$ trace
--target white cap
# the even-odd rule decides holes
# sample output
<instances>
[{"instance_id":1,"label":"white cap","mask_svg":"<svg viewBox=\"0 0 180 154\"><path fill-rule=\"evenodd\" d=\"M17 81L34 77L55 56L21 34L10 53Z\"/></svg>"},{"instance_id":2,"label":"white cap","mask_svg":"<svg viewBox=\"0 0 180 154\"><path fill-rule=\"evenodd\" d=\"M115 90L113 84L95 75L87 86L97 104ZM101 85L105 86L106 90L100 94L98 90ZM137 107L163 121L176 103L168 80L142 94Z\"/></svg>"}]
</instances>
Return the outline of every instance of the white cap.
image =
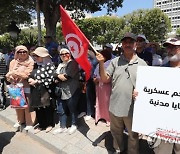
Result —
<instances>
[{"instance_id":1,"label":"white cap","mask_svg":"<svg viewBox=\"0 0 180 154\"><path fill-rule=\"evenodd\" d=\"M171 38L167 39L165 43L162 45L165 47L169 45L167 44L170 44L176 46L180 46L180 39L175 37L176 38Z\"/></svg>"}]
</instances>

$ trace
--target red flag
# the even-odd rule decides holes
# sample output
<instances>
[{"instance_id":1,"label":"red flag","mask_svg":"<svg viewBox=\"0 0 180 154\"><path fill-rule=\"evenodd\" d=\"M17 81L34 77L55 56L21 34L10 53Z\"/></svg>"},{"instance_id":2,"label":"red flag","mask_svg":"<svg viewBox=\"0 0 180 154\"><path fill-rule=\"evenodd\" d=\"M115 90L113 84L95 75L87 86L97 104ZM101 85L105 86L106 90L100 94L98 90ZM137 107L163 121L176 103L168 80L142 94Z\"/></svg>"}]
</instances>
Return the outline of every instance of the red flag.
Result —
<instances>
[{"instance_id":1,"label":"red flag","mask_svg":"<svg viewBox=\"0 0 180 154\"><path fill-rule=\"evenodd\" d=\"M65 39L66 43L68 47L71 52L72 55L81 67L85 72L86 77L86 81L90 78L91 72L91 65L89 61L88 60L87 53L88 51L89 41L81 31L78 27L73 21L67 13L65 9L60 5L61 16L62 26L62 32Z\"/></svg>"}]
</instances>

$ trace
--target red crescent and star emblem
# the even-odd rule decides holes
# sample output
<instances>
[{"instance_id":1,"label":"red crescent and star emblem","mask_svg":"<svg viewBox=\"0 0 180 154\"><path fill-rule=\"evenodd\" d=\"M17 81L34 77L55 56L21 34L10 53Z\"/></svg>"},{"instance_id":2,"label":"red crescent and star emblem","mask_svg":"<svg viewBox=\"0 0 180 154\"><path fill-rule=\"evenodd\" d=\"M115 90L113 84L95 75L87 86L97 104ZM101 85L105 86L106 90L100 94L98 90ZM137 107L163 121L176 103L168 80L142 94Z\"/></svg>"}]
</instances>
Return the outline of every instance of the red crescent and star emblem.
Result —
<instances>
[{"instance_id":1,"label":"red crescent and star emblem","mask_svg":"<svg viewBox=\"0 0 180 154\"><path fill-rule=\"evenodd\" d=\"M74 33L70 33L68 34L67 34L65 38L67 45L70 50L72 54L75 59L81 57L81 56L84 52L84 47L83 47L81 39L75 34Z\"/></svg>"}]
</instances>

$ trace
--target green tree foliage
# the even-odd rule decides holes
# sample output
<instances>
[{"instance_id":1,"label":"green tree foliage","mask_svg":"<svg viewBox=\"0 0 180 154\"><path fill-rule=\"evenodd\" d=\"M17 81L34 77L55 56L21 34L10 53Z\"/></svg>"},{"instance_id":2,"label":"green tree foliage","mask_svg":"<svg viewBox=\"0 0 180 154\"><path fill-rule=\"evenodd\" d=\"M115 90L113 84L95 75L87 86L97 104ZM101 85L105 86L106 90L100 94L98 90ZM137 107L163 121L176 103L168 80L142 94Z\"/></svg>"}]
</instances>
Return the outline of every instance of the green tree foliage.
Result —
<instances>
[{"instance_id":1,"label":"green tree foliage","mask_svg":"<svg viewBox=\"0 0 180 154\"><path fill-rule=\"evenodd\" d=\"M37 28L33 29L33 28L29 29L23 29L17 39L15 39L11 38L9 34L7 33L6 33L2 36L0 38L0 48L6 47L9 48L13 48L17 45L18 45L22 44L28 46L26 47L31 47L37 45Z\"/></svg>"},{"instance_id":2,"label":"green tree foliage","mask_svg":"<svg viewBox=\"0 0 180 154\"><path fill-rule=\"evenodd\" d=\"M145 10L139 10L125 16L124 17L126 21L127 26L129 26L130 27L132 32L136 34L145 34L149 41L151 41L160 42L166 38L168 31L169 33L171 29L171 25L170 20L167 15L162 12L161 10L156 8L157 9Z\"/></svg>"},{"instance_id":3,"label":"green tree foliage","mask_svg":"<svg viewBox=\"0 0 180 154\"><path fill-rule=\"evenodd\" d=\"M117 8L122 7L122 4L123 0L100 0L102 1L96 0L87 0L89 1L81 0L28 0L30 1L24 0L14 0L16 1L8 0L0 0L0 25L1 29L0 30L0 34L6 32L6 28L11 21L13 20L17 22L17 23L21 23L30 22L30 15L35 8L36 4L40 7L41 12L44 14L45 20L46 33L47 35L51 35L55 37L56 33L56 25L60 18L59 5L61 5L66 9L70 11L73 11L72 16L72 17L78 19L76 18L83 17L84 15L84 11L93 13L97 11L101 11L103 9L101 8L106 8L109 14L114 11L117 11Z\"/></svg>"},{"instance_id":4,"label":"green tree foliage","mask_svg":"<svg viewBox=\"0 0 180 154\"><path fill-rule=\"evenodd\" d=\"M145 12L147 11L143 10L137 10L139 11L135 11L132 13L128 14L124 16L124 20L126 21L126 26L129 27L132 32L136 34L141 33L143 33L142 29L143 31L143 28L142 27L144 23L143 24L144 20Z\"/></svg>"},{"instance_id":5,"label":"green tree foliage","mask_svg":"<svg viewBox=\"0 0 180 154\"><path fill-rule=\"evenodd\" d=\"M179 37L180 35L180 29L179 27L176 31L176 33Z\"/></svg>"},{"instance_id":6,"label":"green tree foliage","mask_svg":"<svg viewBox=\"0 0 180 154\"><path fill-rule=\"evenodd\" d=\"M10 22L14 20L15 21L19 24L22 23L30 23L31 19L31 14L34 9L35 6L34 1L29 0L31 1L15 0L16 1L8 0L0 0L0 28L0 34L7 32L7 27L10 23Z\"/></svg>"},{"instance_id":7,"label":"green tree foliage","mask_svg":"<svg viewBox=\"0 0 180 154\"><path fill-rule=\"evenodd\" d=\"M160 42L164 40L171 29L171 24L169 18L159 9L153 9L149 10L139 10L129 14L123 17L118 17L108 16L92 18L84 19L77 21L77 23L81 29L87 37L91 42L95 42L102 45L109 42L114 43L120 42L120 41L122 37L125 32L132 32L136 34L145 34L149 41L151 41Z\"/></svg>"},{"instance_id":8,"label":"green tree foliage","mask_svg":"<svg viewBox=\"0 0 180 154\"><path fill-rule=\"evenodd\" d=\"M71 14L72 18L77 19L85 16L84 11L93 13L97 11L101 11L103 7L107 9L107 13L109 14L113 11L117 11L117 8L122 7L122 4L123 0L100 0L102 1L96 0L87 0L89 1L81 0L70 0L72 1L64 0L39 0L39 4L40 8L44 15L45 19L45 23L46 31L47 35L50 35L55 36L56 32L56 25L60 18L59 7L59 5L61 5L66 9L74 12Z\"/></svg>"},{"instance_id":9,"label":"green tree foliage","mask_svg":"<svg viewBox=\"0 0 180 154\"><path fill-rule=\"evenodd\" d=\"M145 25L144 25L143 29L147 29L142 32L146 35L147 35L149 40L152 41L159 42L163 40L167 37L167 33L171 31L171 24L170 20L167 15L163 13L160 9L151 9L153 10L149 10L146 14L144 20Z\"/></svg>"},{"instance_id":10,"label":"green tree foliage","mask_svg":"<svg viewBox=\"0 0 180 154\"><path fill-rule=\"evenodd\" d=\"M28 47L36 46L37 44L37 35L38 37L37 29L26 29L22 31L20 35L18 40L20 40L16 43L21 44L23 44L27 46Z\"/></svg>"},{"instance_id":11,"label":"green tree foliage","mask_svg":"<svg viewBox=\"0 0 180 154\"><path fill-rule=\"evenodd\" d=\"M139 10L120 18L107 16L89 19L85 19L77 21L78 24L87 37L91 42L95 42L99 44L104 44L108 42L119 42L125 32L130 31L134 32L136 34L145 34L150 41L154 41L158 42L162 41L166 37L167 33L171 30L170 21L166 15L159 9L153 9L149 10ZM40 9L44 15L45 19L46 35L57 36L58 41L63 41L62 33L59 27L56 34L56 25L60 18L59 7L60 3L66 10L75 11L72 13L72 17L77 19L78 18L84 16L84 11L90 12L94 12L99 11L104 7L106 8L108 13L111 14L112 11L116 11L118 7L121 7L123 0L90 0L86 1L78 0L70 0L72 1L65 0L37 0L32 1L18 0L14 1L8 0L0 0L0 34L6 31L7 26L10 22L10 21L14 20L18 23L30 22L30 16L35 9L35 2L39 1ZM32 39L32 36L36 38L32 32L27 34L30 42L35 42L35 39ZM29 42L22 37L20 35L19 40L22 39L22 42ZM24 35L23 31L21 35Z\"/></svg>"},{"instance_id":12,"label":"green tree foliage","mask_svg":"<svg viewBox=\"0 0 180 154\"><path fill-rule=\"evenodd\" d=\"M9 34L5 33L4 35L0 37L0 49L1 49L5 47L10 49L11 45L12 43L13 45L13 40L11 40Z\"/></svg>"},{"instance_id":13,"label":"green tree foliage","mask_svg":"<svg viewBox=\"0 0 180 154\"><path fill-rule=\"evenodd\" d=\"M124 32L125 26L125 20L122 18L115 17L111 16L104 16L102 17L88 18L86 19L78 20L77 23L80 28L86 36L92 43L95 42L98 44L103 44L112 42L116 43L120 41L120 39Z\"/></svg>"},{"instance_id":14,"label":"green tree foliage","mask_svg":"<svg viewBox=\"0 0 180 154\"><path fill-rule=\"evenodd\" d=\"M56 28L57 29L56 32L56 38L57 42L62 43L60 42L65 42L65 40L62 33L62 26L61 25Z\"/></svg>"}]
</instances>

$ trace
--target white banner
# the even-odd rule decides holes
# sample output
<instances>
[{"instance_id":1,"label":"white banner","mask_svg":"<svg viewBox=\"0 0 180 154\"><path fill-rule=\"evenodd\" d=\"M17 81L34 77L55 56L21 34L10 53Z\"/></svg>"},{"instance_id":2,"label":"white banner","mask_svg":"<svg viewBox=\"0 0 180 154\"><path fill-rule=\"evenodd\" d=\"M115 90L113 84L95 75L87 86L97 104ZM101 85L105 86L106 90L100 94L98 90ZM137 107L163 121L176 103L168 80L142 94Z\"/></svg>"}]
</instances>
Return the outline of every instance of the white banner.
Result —
<instances>
[{"instance_id":1,"label":"white banner","mask_svg":"<svg viewBox=\"0 0 180 154\"><path fill-rule=\"evenodd\" d=\"M136 90L138 91L138 96L136 99L134 107L133 124L132 130L136 132L151 136L157 137L164 140L174 143L180 143L180 68L160 67L143 66L139 66L137 72Z\"/></svg>"}]
</instances>

